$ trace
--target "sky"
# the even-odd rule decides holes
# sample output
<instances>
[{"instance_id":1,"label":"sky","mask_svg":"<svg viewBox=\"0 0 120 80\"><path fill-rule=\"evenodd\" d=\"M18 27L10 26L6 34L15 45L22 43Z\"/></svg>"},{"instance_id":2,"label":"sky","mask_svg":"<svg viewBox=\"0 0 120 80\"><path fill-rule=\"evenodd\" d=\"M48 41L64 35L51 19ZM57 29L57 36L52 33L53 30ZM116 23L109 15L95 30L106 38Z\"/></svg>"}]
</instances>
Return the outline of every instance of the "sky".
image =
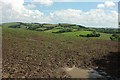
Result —
<instances>
[{"instance_id":1,"label":"sky","mask_svg":"<svg viewBox=\"0 0 120 80\"><path fill-rule=\"evenodd\" d=\"M52 24L61 23L67 23L78 24L83 25L87 27L102 27L113 28L117 28L118 26L118 1L116 0L112 1L114 0L102 0L98 2L98 0L85 0L87 1L79 0L8 0L2 0L4 1L0 1L0 5L3 5L1 6L0 7L0 16L2 20L0 20L0 23L11 22L17 22L42 23L54 23Z\"/></svg>"}]
</instances>

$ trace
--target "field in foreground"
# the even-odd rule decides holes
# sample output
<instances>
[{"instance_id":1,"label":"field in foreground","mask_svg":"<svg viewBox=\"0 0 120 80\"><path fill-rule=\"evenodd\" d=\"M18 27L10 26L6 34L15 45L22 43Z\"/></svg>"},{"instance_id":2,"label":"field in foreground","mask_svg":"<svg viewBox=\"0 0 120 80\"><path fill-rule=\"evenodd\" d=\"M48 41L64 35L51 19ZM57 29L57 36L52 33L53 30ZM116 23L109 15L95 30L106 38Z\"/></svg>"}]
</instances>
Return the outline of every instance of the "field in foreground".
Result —
<instances>
[{"instance_id":1,"label":"field in foreground","mask_svg":"<svg viewBox=\"0 0 120 80\"><path fill-rule=\"evenodd\" d=\"M6 78L8 77L15 78L27 77L28 78L51 77L64 77L66 74L66 77L70 77L63 71L57 71L59 68L67 66L71 67L74 65L79 68L93 68L100 65L97 64L102 64L100 60L105 60L107 61L105 56L106 56L112 53L117 53L118 51L118 44L120 43L106 39L102 39L84 38L74 36L70 36L66 33L67 34L54 34L47 32L39 32L26 30L18 29L7 28L3 28L3 48L2 46L3 54L3 77ZM100 66L104 69L106 67ZM111 73L109 73L113 75L114 73L115 72ZM109 65L108 63L108 65L106 64L108 67ZM117 75L116 73L115 77Z\"/></svg>"}]
</instances>

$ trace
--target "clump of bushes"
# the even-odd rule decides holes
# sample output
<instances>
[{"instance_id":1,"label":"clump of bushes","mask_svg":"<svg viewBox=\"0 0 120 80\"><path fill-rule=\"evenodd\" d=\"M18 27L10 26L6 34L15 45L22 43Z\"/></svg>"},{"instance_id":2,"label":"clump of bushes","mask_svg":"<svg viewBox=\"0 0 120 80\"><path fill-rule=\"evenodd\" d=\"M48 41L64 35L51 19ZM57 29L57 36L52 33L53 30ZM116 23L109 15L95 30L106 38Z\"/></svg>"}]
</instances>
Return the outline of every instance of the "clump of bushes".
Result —
<instances>
[{"instance_id":1,"label":"clump of bushes","mask_svg":"<svg viewBox=\"0 0 120 80\"><path fill-rule=\"evenodd\" d=\"M46 28L39 28L35 29L35 31L44 31L48 29Z\"/></svg>"},{"instance_id":2,"label":"clump of bushes","mask_svg":"<svg viewBox=\"0 0 120 80\"><path fill-rule=\"evenodd\" d=\"M26 29L31 30L36 30L36 29L41 27L38 26L30 26Z\"/></svg>"},{"instance_id":3,"label":"clump of bushes","mask_svg":"<svg viewBox=\"0 0 120 80\"><path fill-rule=\"evenodd\" d=\"M80 35L78 36L85 37L86 37L86 35Z\"/></svg>"},{"instance_id":4,"label":"clump of bushes","mask_svg":"<svg viewBox=\"0 0 120 80\"><path fill-rule=\"evenodd\" d=\"M11 25L13 26L8 26L8 28L20 28L20 25Z\"/></svg>"},{"instance_id":5,"label":"clump of bushes","mask_svg":"<svg viewBox=\"0 0 120 80\"><path fill-rule=\"evenodd\" d=\"M120 35L118 34L112 34L114 35L110 36L110 39L113 41L120 41Z\"/></svg>"},{"instance_id":6,"label":"clump of bushes","mask_svg":"<svg viewBox=\"0 0 120 80\"><path fill-rule=\"evenodd\" d=\"M52 32L55 33L61 33L68 32L72 32L72 29L68 28L63 28L65 29L62 29L56 32Z\"/></svg>"},{"instance_id":7,"label":"clump of bushes","mask_svg":"<svg viewBox=\"0 0 120 80\"><path fill-rule=\"evenodd\" d=\"M86 38L87 37L100 37L100 36L99 32L97 35L97 33L93 34L94 33L90 34L87 34Z\"/></svg>"},{"instance_id":8,"label":"clump of bushes","mask_svg":"<svg viewBox=\"0 0 120 80\"><path fill-rule=\"evenodd\" d=\"M85 37L100 37L100 34L95 31L94 31L90 34L84 35L80 35L78 36Z\"/></svg>"}]
</instances>

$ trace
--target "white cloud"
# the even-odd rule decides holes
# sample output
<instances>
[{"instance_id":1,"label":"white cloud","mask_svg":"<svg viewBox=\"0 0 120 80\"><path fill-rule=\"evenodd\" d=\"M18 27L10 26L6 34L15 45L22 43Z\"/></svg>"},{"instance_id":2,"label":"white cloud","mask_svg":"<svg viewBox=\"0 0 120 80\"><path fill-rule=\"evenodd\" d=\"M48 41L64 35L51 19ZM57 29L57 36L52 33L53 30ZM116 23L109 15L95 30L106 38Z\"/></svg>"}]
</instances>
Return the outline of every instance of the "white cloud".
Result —
<instances>
[{"instance_id":1,"label":"white cloud","mask_svg":"<svg viewBox=\"0 0 120 80\"><path fill-rule=\"evenodd\" d=\"M115 3L112 1L106 1L102 4L98 4L97 7L98 8L111 8L115 6Z\"/></svg>"},{"instance_id":2,"label":"white cloud","mask_svg":"<svg viewBox=\"0 0 120 80\"><path fill-rule=\"evenodd\" d=\"M14 22L18 21L29 22L46 22L50 20L47 16L45 17L44 13L43 13L38 10L31 10L27 8L23 5L24 1L25 0L9 0L7 3L7 0L5 0L1 2L0 1L0 5L1 3L2 5L0 12L3 14L0 14L2 18L2 22Z\"/></svg>"},{"instance_id":3,"label":"white cloud","mask_svg":"<svg viewBox=\"0 0 120 80\"><path fill-rule=\"evenodd\" d=\"M33 4L29 4L25 6L29 9L33 9L37 7Z\"/></svg>"},{"instance_id":4,"label":"white cloud","mask_svg":"<svg viewBox=\"0 0 120 80\"><path fill-rule=\"evenodd\" d=\"M106 0L53 0L54 2L105 2ZM114 1L114 2L119 2L119 0L111 0L111 1ZM108 1L108 0L107 0ZM110 1L110 0L109 0Z\"/></svg>"},{"instance_id":5,"label":"white cloud","mask_svg":"<svg viewBox=\"0 0 120 80\"><path fill-rule=\"evenodd\" d=\"M112 1L105 1L105 3L104 3L106 7L110 7L108 8L113 7L115 6L115 3Z\"/></svg>"},{"instance_id":6,"label":"white cloud","mask_svg":"<svg viewBox=\"0 0 120 80\"><path fill-rule=\"evenodd\" d=\"M68 17L66 18L70 18L78 16L83 12L80 10L68 9L66 10L59 10L54 12L50 14L53 18L55 16L59 17L64 18L63 16Z\"/></svg>"},{"instance_id":7,"label":"white cloud","mask_svg":"<svg viewBox=\"0 0 120 80\"><path fill-rule=\"evenodd\" d=\"M100 8L98 9L92 9L88 11L85 12L80 10L75 9L71 9L59 10L51 12L49 15L45 15L45 14L38 10L27 8L22 4L24 4L24 0L8 0L10 1L5 0L1 2L0 1L0 5L3 5L1 6L0 7L0 13L2 13L2 15L0 14L1 19L2 17L2 22L14 22L18 21L27 22L38 22L39 24L39 22L43 23L41 22L56 23L73 23L80 24L91 27L95 26L104 27L117 27L118 14L117 11L111 11L107 12L104 10Z\"/></svg>"},{"instance_id":8,"label":"white cloud","mask_svg":"<svg viewBox=\"0 0 120 80\"><path fill-rule=\"evenodd\" d=\"M103 4L99 4L98 3L97 8L104 8L106 6Z\"/></svg>"},{"instance_id":9,"label":"white cloud","mask_svg":"<svg viewBox=\"0 0 120 80\"><path fill-rule=\"evenodd\" d=\"M50 14L52 18L52 20L54 20L53 22L57 21L56 22L57 24L57 22L72 23L81 24L86 26L93 27L93 26L96 27L94 26L99 27L117 27L117 18L118 20L117 16L117 12L113 11L112 11L109 13L105 13L105 11L101 9L95 9L85 12L84 12L80 10L68 9L66 10L62 10L56 11Z\"/></svg>"},{"instance_id":10,"label":"white cloud","mask_svg":"<svg viewBox=\"0 0 120 80\"><path fill-rule=\"evenodd\" d=\"M80 16L81 13L82 15L82 11L80 10L69 9L65 10L61 10L55 11L52 13L50 13L51 19L55 21L52 21L57 23L58 22L64 22L71 23L72 21L72 23L77 21L78 23L77 19L78 20Z\"/></svg>"},{"instance_id":11,"label":"white cloud","mask_svg":"<svg viewBox=\"0 0 120 80\"><path fill-rule=\"evenodd\" d=\"M34 2L37 2L43 5L49 5L53 4L53 0L34 0Z\"/></svg>"}]
</instances>

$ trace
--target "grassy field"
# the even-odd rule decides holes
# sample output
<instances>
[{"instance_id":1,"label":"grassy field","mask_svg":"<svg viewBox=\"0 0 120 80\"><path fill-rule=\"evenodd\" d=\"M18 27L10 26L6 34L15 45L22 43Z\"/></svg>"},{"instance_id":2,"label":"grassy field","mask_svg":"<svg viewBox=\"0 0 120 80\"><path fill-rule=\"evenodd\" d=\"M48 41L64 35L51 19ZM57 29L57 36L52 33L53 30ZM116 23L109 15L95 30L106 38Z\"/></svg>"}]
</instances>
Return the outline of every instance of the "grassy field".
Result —
<instances>
[{"instance_id":1,"label":"grassy field","mask_svg":"<svg viewBox=\"0 0 120 80\"><path fill-rule=\"evenodd\" d=\"M78 35L84 35L91 34L93 32L91 31L75 31L77 32L72 32L62 33L59 35L63 35L67 37L76 38L83 38ZM95 39L106 40L110 40L110 36L113 34L101 33L100 32L101 36L99 37L93 37L89 39ZM58 29L54 29L52 30L44 31L51 34L52 32L57 31L58 31ZM85 38L85 37L84 36L84 38Z\"/></svg>"},{"instance_id":2,"label":"grassy field","mask_svg":"<svg viewBox=\"0 0 120 80\"><path fill-rule=\"evenodd\" d=\"M2 38L3 44L3 48L2 46L3 54L3 77L6 78L10 77L11 78L25 78L23 77L30 78L38 78L42 77L46 78L51 77L66 77L64 76L69 77L64 71L57 71L57 69L65 66L69 66L70 67L74 65L77 67L84 68L96 67L93 63L92 61L96 59L100 59L104 56L109 54L111 52L117 52L118 50L118 42L113 41L109 40L109 34L101 33L103 35L99 38L86 38L75 36L78 34L82 34L91 33L90 31L86 31L70 32L65 33L55 34L50 31L45 31L41 32L28 30L3 27L2 32L3 30L3 40Z\"/></svg>"}]
</instances>

